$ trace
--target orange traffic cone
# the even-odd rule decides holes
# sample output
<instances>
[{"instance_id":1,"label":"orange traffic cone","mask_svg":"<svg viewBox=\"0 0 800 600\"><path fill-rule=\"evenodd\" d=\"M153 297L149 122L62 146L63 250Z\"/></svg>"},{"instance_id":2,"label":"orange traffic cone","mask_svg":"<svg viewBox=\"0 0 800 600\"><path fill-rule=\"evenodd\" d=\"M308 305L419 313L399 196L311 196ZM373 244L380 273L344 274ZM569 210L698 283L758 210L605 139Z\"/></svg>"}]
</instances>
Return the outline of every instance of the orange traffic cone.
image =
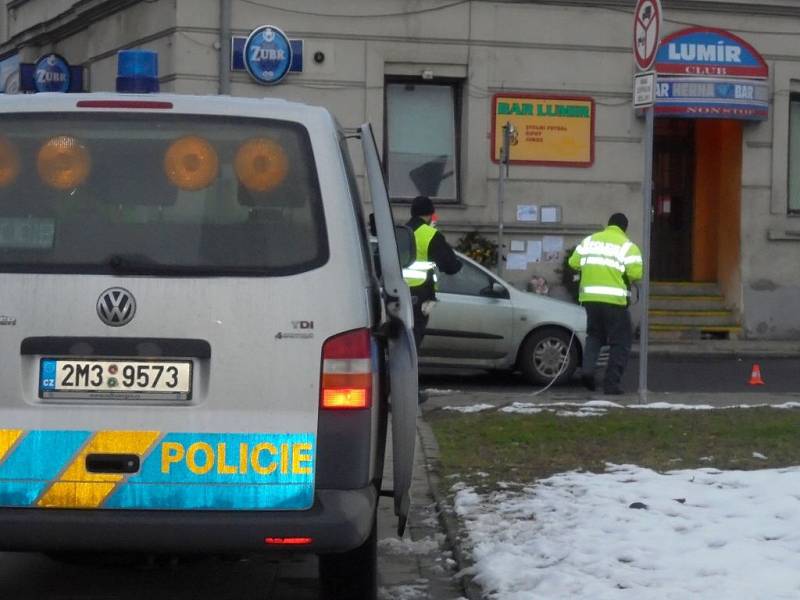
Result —
<instances>
[{"instance_id":1,"label":"orange traffic cone","mask_svg":"<svg viewBox=\"0 0 800 600\"><path fill-rule=\"evenodd\" d=\"M762 378L759 363L754 363L752 367L750 380L748 381L749 385L764 385L765 383Z\"/></svg>"}]
</instances>

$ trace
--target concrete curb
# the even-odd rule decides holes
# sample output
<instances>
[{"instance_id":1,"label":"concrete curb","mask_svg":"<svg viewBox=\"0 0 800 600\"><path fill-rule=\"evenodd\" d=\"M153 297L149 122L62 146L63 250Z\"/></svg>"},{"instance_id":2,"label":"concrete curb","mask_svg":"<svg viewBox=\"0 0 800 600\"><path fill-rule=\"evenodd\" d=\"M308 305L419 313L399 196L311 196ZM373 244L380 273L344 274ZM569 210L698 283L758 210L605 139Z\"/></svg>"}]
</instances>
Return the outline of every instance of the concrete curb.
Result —
<instances>
[{"instance_id":1,"label":"concrete curb","mask_svg":"<svg viewBox=\"0 0 800 600\"><path fill-rule=\"evenodd\" d=\"M648 356L653 357L662 357L687 359L734 358L751 358L756 359L779 358L796 358L800 357L800 352L779 349L775 350L716 350L712 352L708 352L697 349L667 348L650 348L648 351ZM637 357L641 354L638 348L635 348L631 350L631 357Z\"/></svg>"},{"instance_id":2,"label":"concrete curb","mask_svg":"<svg viewBox=\"0 0 800 600\"><path fill-rule=\"evenodd\" d=\"M468 600L484 600L484 596L480 587L474 580L469 571L473 564L471 556L461 548L459 533L460 529L454 508L441 488L440 470L440 455L438 445L430 425L420 417L417 422L417 429L421 444L421 448L425 461L428 483L437 508L438 518L444 530L449 545L452 549L458 572L461 573L460 582Z\"/></svg>"},{"instance_id":3,"label":"concrete curb","mask_svg":"<svg viewBox=\"0 0 800 600\"><path fill-rule=\"evenodd\" d=\"M721 342L707 341L703 342L649 343L648 348L648 356L687 358L729 358L733 357L750 358L795 358L800 357L800 344L793 341L775 341L771 342L755 341L727 341ZM631 356L638 356L640 352L639 344L635 343L631 350Z\"/></svg>"}]
</instances>

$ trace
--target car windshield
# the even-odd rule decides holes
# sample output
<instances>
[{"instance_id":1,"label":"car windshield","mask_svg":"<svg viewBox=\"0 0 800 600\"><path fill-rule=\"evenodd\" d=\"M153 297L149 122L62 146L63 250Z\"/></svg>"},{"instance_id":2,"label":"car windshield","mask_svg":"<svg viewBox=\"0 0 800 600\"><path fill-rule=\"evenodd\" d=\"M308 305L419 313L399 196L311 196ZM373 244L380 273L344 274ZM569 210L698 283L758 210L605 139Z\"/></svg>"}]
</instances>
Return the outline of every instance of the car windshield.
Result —
<instances>
[{"instance_id":1,"label":"car windshield","mask_svg":"<svg viewBox=\"0 0 800 600\"><path fill-rule=\"evenodd\" d=\"M300 272L323 264L329 256L320 193L308 132L299 124L263 119L239 119L184 115L51 113L3 115L0 124L0 270L21 272L170 274L179 275L280 275Z\"/></svg>"}]
</instances>

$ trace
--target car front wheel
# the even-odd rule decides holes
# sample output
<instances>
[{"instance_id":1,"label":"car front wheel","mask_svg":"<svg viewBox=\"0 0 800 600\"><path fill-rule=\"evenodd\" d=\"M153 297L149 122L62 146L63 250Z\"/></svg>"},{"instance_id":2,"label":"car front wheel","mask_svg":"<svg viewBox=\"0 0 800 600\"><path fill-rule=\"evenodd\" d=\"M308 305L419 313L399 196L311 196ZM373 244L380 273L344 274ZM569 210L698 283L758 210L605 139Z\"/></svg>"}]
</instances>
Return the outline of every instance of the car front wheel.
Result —
<instances>
[{"instance_id":1,"label":"car front wheel","mask_svg":"<svg viewBox=\"0 0 800 600\"><path fill-rule=\"evenodd\" d=\"M563 383L571 378L577 366L578 360L578 340L572 338L571 334L567 331L552 327L548 327L537 330L530 334L523 344L520 353L518 365L524 376L532 383L538 385L545 385L556 379L555 383Z\"/></svg>"}]
</instances>

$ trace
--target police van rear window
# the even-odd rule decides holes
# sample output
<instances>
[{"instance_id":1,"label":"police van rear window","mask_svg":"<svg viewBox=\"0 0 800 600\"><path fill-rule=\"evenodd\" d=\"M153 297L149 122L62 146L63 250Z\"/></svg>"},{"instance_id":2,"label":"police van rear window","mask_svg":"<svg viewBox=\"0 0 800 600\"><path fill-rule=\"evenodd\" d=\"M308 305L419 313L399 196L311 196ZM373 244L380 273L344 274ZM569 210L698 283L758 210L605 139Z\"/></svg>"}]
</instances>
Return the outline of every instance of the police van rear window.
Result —
<instances>
[{"instance_id":1,"label":"police van rear window","mask_svg":"<svg viewBox=\"0 0 800 600\"><path fill-rule=\"evenodd\" d=\"M328 260L328 245L318 178L308 132L300 124L275 120L204 116L133 114L40 113L0 115L0 272L111 273L175 276L273 276L294 274L318 267Z\"/></svg>"}]
</instances>

